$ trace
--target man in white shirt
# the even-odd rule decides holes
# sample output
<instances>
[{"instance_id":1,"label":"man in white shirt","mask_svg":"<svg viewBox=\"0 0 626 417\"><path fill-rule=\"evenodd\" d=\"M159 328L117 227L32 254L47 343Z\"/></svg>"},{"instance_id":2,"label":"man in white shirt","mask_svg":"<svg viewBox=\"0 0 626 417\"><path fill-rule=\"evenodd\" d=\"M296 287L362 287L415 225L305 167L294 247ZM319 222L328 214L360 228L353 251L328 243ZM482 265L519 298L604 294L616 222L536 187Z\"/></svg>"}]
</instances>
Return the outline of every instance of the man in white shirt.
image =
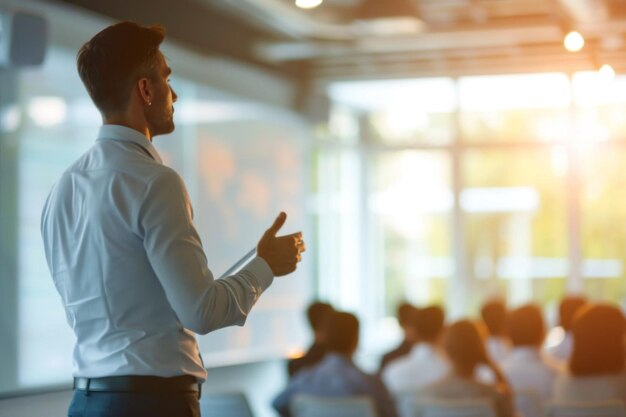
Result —
<instances>
[{"instance_id":1,"label":"man in white shirt","mask_svg":"<svg viewBox=\"0 0 626 417\"><path fill-rule=\"evenodd\" d=\"M540 348L544 338L545 330L544 321L540 309L534 305L526 305L513 310L508 316L508 333L513 346L512 350L502 364L502 369L514 391L532 391L544 401L551 399L554 382L558 374L557 367L541 355Z\"/></svg>"},{"instance_id":2,"label":"man in white shirt","mask_svg":"<svg viewBox=\"0 0 626 417\"><path fill-rule=\"evenodd\" d=\"M396 395L417 392L422 388L435 382L444 377L450 370L449 363L440 349L439 342L444 322L444 312L439 306L430 306L419 310L414 315L414 325L417 336L417 342L408 355L397 359L389 363L383 370L382 377L388 389Z\"/></svg>"},{"instance_id":3,"label":"man in white shirt","mask_svg":"<svg viewBox=\"0 0 626 417\"><path fill-rule=\"evenodd\" d=\"M68 321L76 336L74 355L74 392L68 415L74 417L142 416L159 417L199 416L198 398L201 384L206 378L194 332L202 334L227 326L243 325L253 305L274 278L294 271L304 249L301 233L275 237L287 216L282 212L259 241L256 256L235 275L214 281L193 222L192 208L184 183L177 173L164 165L152 143L153 137L174 131L173 104L178 98L169 85L171 71L159 49L165 33L161 27L143 27L131 22L123 22L107 28L96 35L80 49L77 59L79 74L104 119L96 143L66 170L49 195L43 211L41 227L47 261L56 287L63 301Z\"/></svg>"}]
</instances>

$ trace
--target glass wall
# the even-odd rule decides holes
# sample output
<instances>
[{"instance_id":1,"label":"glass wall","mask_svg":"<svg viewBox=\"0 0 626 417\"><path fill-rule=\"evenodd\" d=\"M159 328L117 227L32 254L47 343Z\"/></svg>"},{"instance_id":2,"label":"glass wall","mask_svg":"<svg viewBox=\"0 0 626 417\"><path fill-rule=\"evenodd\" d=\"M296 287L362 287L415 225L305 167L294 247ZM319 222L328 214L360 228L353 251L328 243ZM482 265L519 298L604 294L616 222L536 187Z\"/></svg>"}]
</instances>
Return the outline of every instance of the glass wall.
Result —
<instances>
[{"instance_id":1,"label":"glass wall","mask_svg":"<svg viewBox=\"0 0 626 417\"><path fill-rule=\"evenodd\" d=\"M475 313L486 297L501 296L514 305L533 300L551 311L565 293L583 292L591 298L626 305L626 280L622 224L624 212L619 197L623 181L619 166L626 162L626 122L626 76L605 80L596 73L552 73L408 80L343 82L330 85L327 90L335 106L313 159L332 151L351 155L350 164L339 170L315 171L317 196L323 196L338 183L352 202L341 217L318 218L317 234L335 242L332 252L319 252L317 263L343 272L342 278L319 276L320 281L336 279L348 282L361 293L358 299L346 304L367 321L366 326L393 334L388 325L398 303L406 299L418 305L443 303L452 317ZM321 292L342 305L336 288L321 286ZM352 126L350 141L336 123L340 118L343 126ZM341 269L356 257L364 261L354 269Z\"/></svg>"}]
</instances>

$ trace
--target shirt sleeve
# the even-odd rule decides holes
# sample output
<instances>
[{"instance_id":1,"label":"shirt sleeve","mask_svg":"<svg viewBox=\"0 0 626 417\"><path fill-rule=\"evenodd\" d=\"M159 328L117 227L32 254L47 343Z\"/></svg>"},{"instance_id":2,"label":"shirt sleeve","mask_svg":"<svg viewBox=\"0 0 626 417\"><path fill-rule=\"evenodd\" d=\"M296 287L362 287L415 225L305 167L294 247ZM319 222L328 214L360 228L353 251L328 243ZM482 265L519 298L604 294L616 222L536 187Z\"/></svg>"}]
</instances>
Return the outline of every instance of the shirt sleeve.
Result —
<instances>
[{"instance_id":1,"label":"shirt sleeve","mask_svg":"<svg viewBox=\"0 0 626 417\"><path fill-rule=\"evenodd\" d=\"M197 333L202 334L231 325L243 325L251 309L261 294L273 282L273 274L266 262L260 257L253 258L239 273L216 281L208 266L199 236L193 224L190 200L182 180L174 171L168 170L160 174L147 185L138 215L139 229L148 259L165 292L167 299L183 326Z\"/></svg>"}]
</instances>

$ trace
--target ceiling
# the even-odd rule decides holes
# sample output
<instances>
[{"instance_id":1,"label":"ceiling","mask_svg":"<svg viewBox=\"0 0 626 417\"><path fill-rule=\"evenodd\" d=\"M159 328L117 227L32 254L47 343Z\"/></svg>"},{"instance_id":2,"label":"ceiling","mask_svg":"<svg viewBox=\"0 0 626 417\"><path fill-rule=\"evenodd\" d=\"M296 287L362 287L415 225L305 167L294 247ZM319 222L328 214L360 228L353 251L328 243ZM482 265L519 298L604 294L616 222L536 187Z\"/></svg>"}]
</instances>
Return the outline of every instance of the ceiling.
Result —
<instances>
[{"instance_id":1,"label":"ceiling","mask_svg":"<svg viewBox=\"0 0 626 417\"><path fill-rule=\"evenodd\" d=\"M103 1L83 0L63 0L68 3L119 19L129 19L147 24L161 22L167 27L169 35L197 50L211 54L220 54L261 67L298 82L323 84L334 80L506 73L546 71L573 71L597 68L604 63L610 64L618 72L626 72L626 0L325 0L318 8L306 10L297 8L291 0L112 0ZM579 30L586 39L585 47L578 53L567 52L563 47L563 36L571 29Z\"/></svg>"},{"instance_id":2,"label":"ceiling","mask_svg":"<svg viewBox=\"0 0 626 417\"><path fill-rule=\"evenodd\" d=\"M626 0L325 0L318 8L307 10L299 9L289 0L194 0L239 20L279 36L280 40L255 42L253 52L256 59L276 65L305 61L309 69L309 76L320 81L349 79L480 74L546 71L572 71L597 68L607 62L618 72L626 72ZM581 31L587 41L583 50L577 53L567 52L563 46L563 36L571 30Z\"/></svg>"}]
</instances>

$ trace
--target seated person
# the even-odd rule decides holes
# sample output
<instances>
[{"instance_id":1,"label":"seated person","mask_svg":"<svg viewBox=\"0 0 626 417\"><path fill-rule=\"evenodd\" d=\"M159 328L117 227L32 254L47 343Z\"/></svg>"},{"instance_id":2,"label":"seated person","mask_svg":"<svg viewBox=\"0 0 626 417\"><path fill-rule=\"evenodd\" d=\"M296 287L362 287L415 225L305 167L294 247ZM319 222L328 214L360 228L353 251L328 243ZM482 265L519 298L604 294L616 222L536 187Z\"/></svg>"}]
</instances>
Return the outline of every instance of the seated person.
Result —
<instances>
[{"instance_id":1,"label":"seated person","mask_svg":"<svg viewBox=\"0 0 626 417\"><path fill-rule=\"evenodd\" d=\"M597 304L584 306L576 315L572 324L573 349L568 365L568 372L559 376L556 381L554 391L554 400L560 402L598 402L612 400L620 400L626 404L626 379L624 335L625 329L625 321L623 313L616 307L610 305Z\"/></svg>"},{"instance_id":2,"label":"seated person","mask_svg":"<svg viewBox=\"0 0 626 417\"><path fill-rule=\"evenodd\" d=\"M508 383L493 361L489 358L477 325L468 320L462 320L454 323L446 331L444 337L444 348L451 362L452 370L447 376L435 383L426 387L418 394L419 398L444 400L449 399L472 399L485 398L491 400L497 417L513 417L512 397ZM476 368L481 364L489 368L494 376L496 381L494 385L489 385L478 382L474 377Z\"/></svg>"},{"instance_id":3,"label":"seated person","mask_svg":"<svg viewBox=\"0 0 626 417\"><path fill-rule=\"evenodd\" d=\"M379 374L381 374L385 367L391 362L408 354L416 341L416 336L413 324L417 308L408 303L404 302L398 306L396 317L399 325L402 329L404 336L403 340L398 347L384 355L383 356L379 368Z\"/></svg>"},{"instance_id":4,"label":"seated person","mask_svg":"<svg viewBox=\"0 0 626 417\"><path fill-rule=\"evenodd\" d=\"M394 401L380 380L376 377L364 373L356 367L352 361L352 357L357 348L359 335L359 324L357 319L354 315L343 312L333 312L329 318L326 343L327 354L320 362L297 373L289 382L286 388L273 400L273 407L284 417L290 416L289 405L294 396L301 394L324 397L370 396L377 409L377 417L397 417Z\"/></svg>"},{"instance_id":5,"label":"seated person","mask_svg":"<svg viewBox=\"0 0 626 417\"><path fill-rule=\"evenodd\" d=\"M502 370L514 391L531 391L536 393L544 401L551 399L555 379L558 374L557 367L542 356L540 349L545 335L545 326L541 311L537 306L529 304L513 310L509 315L507 321L508 334L512 344L512 349L502 363Z\"/></svg>"},{"instance_id":6,"label":"seated person","mask_svg":"<svg viewBox=\"0 0 626 417\"><path fill-rule=\"evenodd\" d=\"M307 317L314 336L314 341L304 356L290 360L288 363L288 373L290 377L305 367L313 365L317 363L322 359L326 352L325 341L325 335L326 323L330 314L334 311L333 307L329 304L321 302L314 302L307 308Z\"/></svg>"},{"instance_id":7,"label":"seated person","mask_svg":"<svg viewBox=\"0 0 626 417\"><path fill-rule=\"evenodd\" d=\"M585 305L586 299L581 296L568 296L563 298L559 306L559 314L560 330L565 333L563 337L555 346L547 346L545 349L546 354L555 362L565 366L571 355L572 347L571 325L576 312Z\"/></svg>"},{"instance_id":8,"label":"seated person","mask_svg":"<svg viewBox=\"0 0 626 417\"><path fill-rule=\"evenodd\" d=\"M439 346L439 341L444 323L444 314L443 309L437 306L431 306L418 310L413 323L418 340L412 349L409 355L394 361L387 366L382 374L383 380L390 391L396 394L419 391L419 389L440 379L449 372L450 366Z\"/></svg>"},{"instance_id":9,"label":"seated person","mask_svg":"<svg viewBox=\"0 0 626 417\"><path fill-rule=\"evenodd\" d=\"M483 305L481 309L481 315L490 335L487 340L487 350L491 358L499 363L506 357L510 349L509 341L505 334L506 307L504 302L499 299L492 299Z\"/></svg>"}]
</instances>

